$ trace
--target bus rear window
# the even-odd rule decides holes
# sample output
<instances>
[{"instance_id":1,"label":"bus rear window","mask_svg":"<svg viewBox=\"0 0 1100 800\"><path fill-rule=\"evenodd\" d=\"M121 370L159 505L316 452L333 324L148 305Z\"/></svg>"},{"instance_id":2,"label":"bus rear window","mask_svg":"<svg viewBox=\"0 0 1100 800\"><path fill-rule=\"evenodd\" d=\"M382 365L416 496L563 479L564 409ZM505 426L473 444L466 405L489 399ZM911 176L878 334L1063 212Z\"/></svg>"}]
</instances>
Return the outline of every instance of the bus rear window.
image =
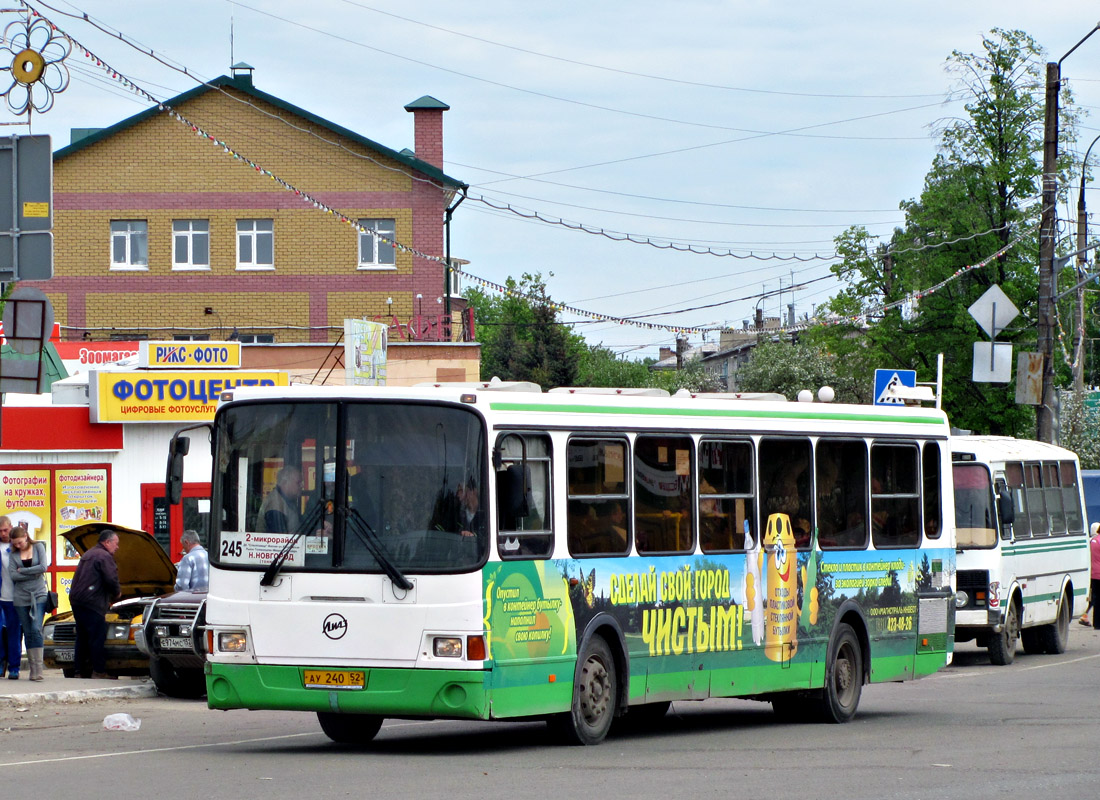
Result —
<instances>
[{"instance_id":1,"label":"bus rear window","mask_svg":"<svg viewBox=\"0 0 1100 800\"><path fill-rule=\"evenodd\" d=\"M994 503L990 474L984 465L976 464L954 464L953 471L956 535L957 546L963 549L995 547L997 540L997 533L995 524Z\"/></svg>"}]
</instances>

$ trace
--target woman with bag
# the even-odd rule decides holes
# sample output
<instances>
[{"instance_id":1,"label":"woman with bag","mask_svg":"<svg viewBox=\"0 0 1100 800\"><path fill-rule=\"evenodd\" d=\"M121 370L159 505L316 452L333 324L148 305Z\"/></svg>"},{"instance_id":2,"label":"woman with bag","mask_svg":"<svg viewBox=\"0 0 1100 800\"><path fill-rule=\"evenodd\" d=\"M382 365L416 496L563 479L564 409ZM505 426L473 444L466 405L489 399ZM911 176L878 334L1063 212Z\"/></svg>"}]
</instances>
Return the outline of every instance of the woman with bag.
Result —
<instances>
[{"instance_id":1,"label":"woman with bag","mask_svg":"<svg viewBox=\"0 0 1100 800\"><path fill-rule=\"evenodd\" d=\"M9 577L13 583L13 602L22 625L30 669L30 681L43 681L43 624L46 611L48 589L44 576L48 564L44 543L33 541L27 529L21 526L11 530L11 553L8 564Z\"/></svg>"}]
</instances>

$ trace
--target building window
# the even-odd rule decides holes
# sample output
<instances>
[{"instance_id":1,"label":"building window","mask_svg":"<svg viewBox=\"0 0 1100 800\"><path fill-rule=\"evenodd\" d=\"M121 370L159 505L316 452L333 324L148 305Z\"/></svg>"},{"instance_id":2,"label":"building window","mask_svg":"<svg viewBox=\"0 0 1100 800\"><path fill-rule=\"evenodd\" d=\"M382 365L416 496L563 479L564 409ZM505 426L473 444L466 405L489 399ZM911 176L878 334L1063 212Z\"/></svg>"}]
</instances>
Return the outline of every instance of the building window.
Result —
<instances>
[{"instance_id":1,"label":"building window","mask_svg":"<svg viewBox=\"0 0 1100 800\"><path fill-rule=\"evenodd\" d=\"M236 340L243 344L247 343L252 344L265 343L269 344L274 343L274 334L239 333Z\"/></svg>"},{"instance_id":2,"label":"building window","mask_svg":"<svg viewBox=\"0 0 1100 800\"><path fill-rule=\"evenodd\" d=\"M247 220L237 220L237 266L241 269L273 269L273 219L249 219Z\"/></svg>"},{"instance_id":3,"label":"building window","mask_svg":"<svg viewBox=\"0 0 1100 800\"><path fill-rule=\"evenodd\" d=\"M148 259L148 235L147 222L143 220L112 220L110 224L111 238L111 266L118 269L135 268L147 269Z\"/></svg>"},{"instance_id":4,"label":"building window","mask_svg":"<svg viewBox=\"0 0 1100 800\"><path fill-rule=\"evenodd\" d=\"M173 340L178 341L210 341L210 334L202 334L184 333L182 334L173 334Z\"/></svg>"},{"instance_id":5,"label":"building window","mask_svg":"<svg viewBox=\"0 0 1100 800\"><path fill-rule=\"evenodd\" d=\"M395 250L392 243L395 237L395 219L360 219L359 224L364 230L359 233L359 268L393 268L395 264ZM388 241L383 241L380 237L385 237Z\"/></svg>"},{"instance_id":6,"label":"building window","mask_svg":"<svg viewBox=\"0 0 1100 800\"><path fill-rule=\"evenodd\" d=\"M209 220L173 220L173 269L209 269L210 264L209 257L210 245Z\"/></svg>"}]
</instances>

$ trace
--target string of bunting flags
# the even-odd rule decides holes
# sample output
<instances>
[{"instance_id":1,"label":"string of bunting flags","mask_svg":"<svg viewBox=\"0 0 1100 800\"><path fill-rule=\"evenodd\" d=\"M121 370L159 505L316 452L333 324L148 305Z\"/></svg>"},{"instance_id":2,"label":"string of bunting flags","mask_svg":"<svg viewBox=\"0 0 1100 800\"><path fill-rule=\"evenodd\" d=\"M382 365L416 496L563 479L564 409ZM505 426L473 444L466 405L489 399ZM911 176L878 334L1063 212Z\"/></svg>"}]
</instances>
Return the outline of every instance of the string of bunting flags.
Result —
<instances>
[{"instance_id":1,"label":"string of bunting flags","mask_svg":"<svg viewBox=\"0 0 1100 800\"><path fill-rule=\"evenodd\" d=\"M796 332L813 327L846 324L862 325L867 317L877 315L896 308L908 307L911 313L915 313L920 300L938 291L968 273L986 266L1006 253L1024 237L1021 233L996 252L976 263L959 268L947 278L927 288L909 293L903 300L873 306L856 315L847 316L835 315L827 317L814 317L792 326L768 329L768 333L781 332Z\"/></svg>"},{"instance_id":2,"label":"string of bunting flags","mask_svg":"<svg viewBox=\"0 0 1100 800\"><path fill-rule=\"evenodd\" d=\"M113 68L105 61L35 9L29 8L32 14L43 18L56 31L70 40L74 47L112 79L129 90L155 104L157 108L187 127L196 135L266 177L320 211L333 216L361 233L369 233L397 250L436 263L447 265L447 258L427 253L361 225L357 221L275 174L250 158L232 148L229 144L190 120L173 107L160 100ZM695 328L638 321L589 311L551 301L551 308L595 320L632 325L641 328L667 330L682 334L696 334L718 329ZM523 296L518 292L464 271L451 263L450 270L477 284L509 296Z\"/></svg>"},{"instance_id":3,"label":"string of bunting flags","mask_svg":"<svg viewBox=\"0 0 1100 800\"><path fill-rule=\"evenodd\" d=\"M429 254L363 226L357 221L280 177L253 160L235 150L227 143L188 119L178 111L123 75L40 12L21 0L31 15L42 18L55 31L70 40L74 47L112 79L125 88L155 104L157 108L187 127L197 136L266 177L320 211L336 218L361 233L368 233L403 253L447 266L448 262L445 257ZM845 317L837 315L811 318L795 325L768 329L769 334L795 332L822 325L859 324L869 316L903 306L915 309L921 299L936 292L968 272L984 267L1008 251L1021 239L1022 235L1016 237L997 252L977 263L960 268L946 279L928 288L911 293L903 300L871 307L858 315ZM703 334L728 330L726 326L694 327L656 323L598 313L549 300L550 309L592 320L626 325L651 330L663 330L683 334ZM511 297L543 301L470 273L451 263L451 270L478 285Z\"/></svg>"}]
</instances>

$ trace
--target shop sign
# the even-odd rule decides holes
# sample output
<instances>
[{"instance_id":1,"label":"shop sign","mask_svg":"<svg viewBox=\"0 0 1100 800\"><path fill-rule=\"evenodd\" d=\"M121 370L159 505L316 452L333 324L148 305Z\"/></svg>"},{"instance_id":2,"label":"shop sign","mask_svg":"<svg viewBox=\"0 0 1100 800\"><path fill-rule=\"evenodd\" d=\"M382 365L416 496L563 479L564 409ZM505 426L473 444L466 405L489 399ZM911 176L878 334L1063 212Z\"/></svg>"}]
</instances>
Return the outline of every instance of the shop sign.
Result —
<instances>
[{"instance_id":1,"label":"shop sign","mask_svg":"<svg viewBox=\"0 0 1100 800\"><path fill-rule=\"evenodd\" d=\"M239 368L241 364L241 347L239 342L182 341L142 341L139 345L139 366L143 368L173 369L188 368Z\"/></svg>"},{"instance_id":2,"label":"shop sign","mask_svg":"<svg viewBox=\"0 0 1100 800\"><path fill-rule=\"evenodd\" d=\"M221 392L241 386L289 386L288 373L272 370L246 371L183 371L173 372L157 370L114 372L94 371L89 373L89 397L92 422L186 422L212 420Z\"/></svg>"}]
</instances>

